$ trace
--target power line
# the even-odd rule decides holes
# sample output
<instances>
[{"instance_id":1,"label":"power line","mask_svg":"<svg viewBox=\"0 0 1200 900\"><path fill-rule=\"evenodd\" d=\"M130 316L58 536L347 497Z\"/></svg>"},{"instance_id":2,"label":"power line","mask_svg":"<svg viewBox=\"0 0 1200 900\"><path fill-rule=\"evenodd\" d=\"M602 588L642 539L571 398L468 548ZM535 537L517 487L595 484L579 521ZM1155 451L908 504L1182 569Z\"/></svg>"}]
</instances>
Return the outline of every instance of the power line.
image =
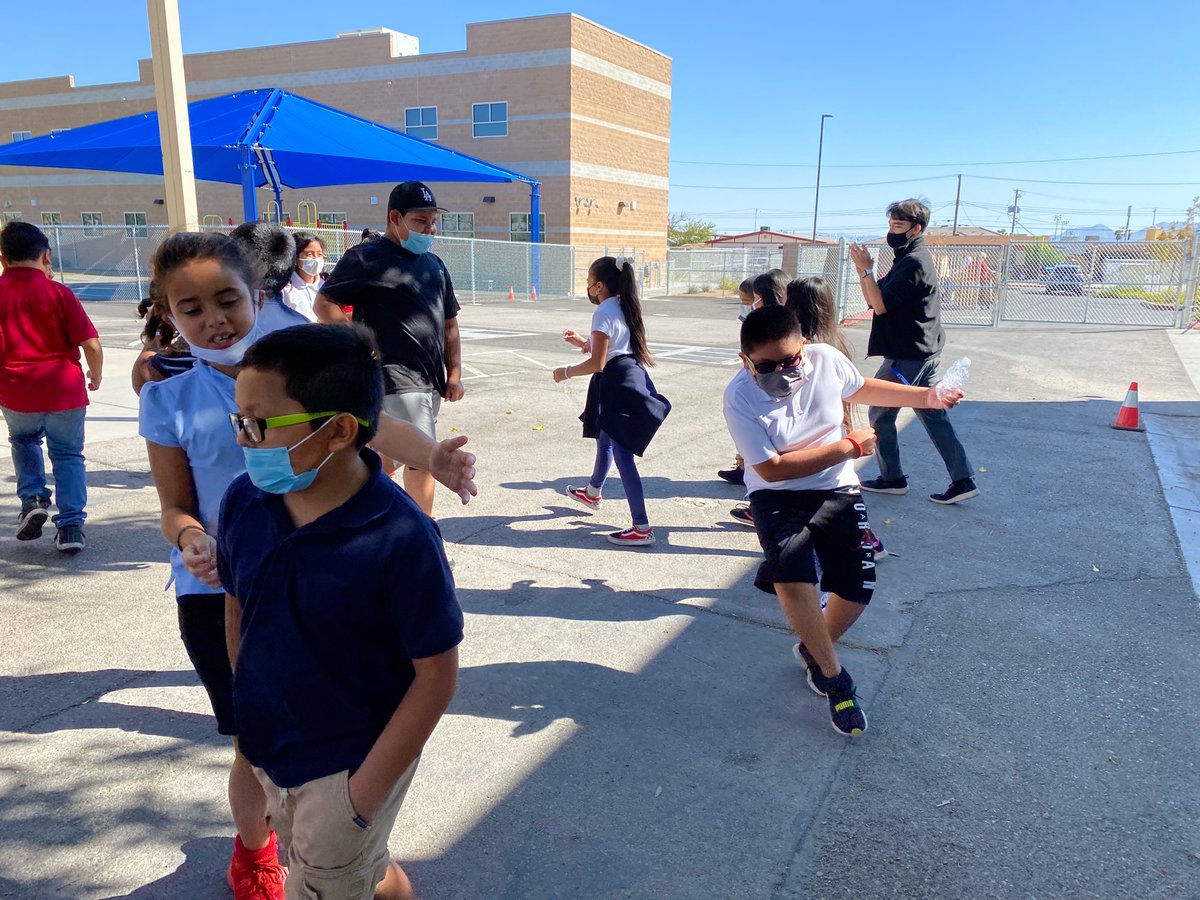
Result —
<instances>
[{"instance_id":1,"label":"power line","mask_svg":"<svg viewBox=\"0 0 1200 900\"><path fill-rule=\"evenodd\" d=\"M1200 149L1095 156L977 162L894 164L826 164L822 168L844 168L848 169L869 168L913 168L954 167L1052 163L1160 157L1200 153ZM815 164L737 162L682 160L673 160L670 164L768 168L793 168L816 169Z\"/></svg>"},{"instance_id":2,"label":"power line","mask_svg":"<svg viewBox=\"0 0 1200 900\"><path fill-rule=\"evenodd\" d=\"M1048 184L1095 186L1133 186L1137 187L1150 186L1195 187L1200 186L1200 182L1106 182L1068 181L1037 179L1030 179L1023 176L999 176L971 175L966 177L985 180Z\"/></svg>"},{"instance_id":3,"label":"power line","mask_svg":"<svg viewBox=\"0 0 1200 900\"><path fill-rule=\"evenodd\" d=\"M814 185L800 186L758 186L736 185L708 185L686 184L671 182L669 187L714 190L758 190L769 191L792 190L804 190L811 191L815 190ZM890 185L939 180L956 177L952 175L940 175L919 178L872 182L831 185L824 185L824 189Z\"/></svg>"}]
</instances>

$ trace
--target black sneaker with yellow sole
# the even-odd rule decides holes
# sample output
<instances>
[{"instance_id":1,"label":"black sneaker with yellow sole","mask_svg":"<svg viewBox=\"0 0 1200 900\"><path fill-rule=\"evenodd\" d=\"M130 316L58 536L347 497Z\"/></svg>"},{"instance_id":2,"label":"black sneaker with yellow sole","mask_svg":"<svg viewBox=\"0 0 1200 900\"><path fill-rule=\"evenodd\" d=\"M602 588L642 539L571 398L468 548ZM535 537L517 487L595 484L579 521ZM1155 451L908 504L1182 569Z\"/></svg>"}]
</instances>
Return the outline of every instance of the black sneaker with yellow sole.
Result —
<instances>
[{"instance_id":1,"label":"black sneaker with yellow sole","mask_svg":"<svg viewBox=\"0 0 1200 900\"><path fill-rule=\"evenodd\" d=\"M835 678L827 678L817 669L809 669L814 688L824 693L828 699L832 727L841 734L852 737L858 737L867 731L867 719L861 705L858 701L853 680L844 666Z\"/></svg>"}]
</instances>

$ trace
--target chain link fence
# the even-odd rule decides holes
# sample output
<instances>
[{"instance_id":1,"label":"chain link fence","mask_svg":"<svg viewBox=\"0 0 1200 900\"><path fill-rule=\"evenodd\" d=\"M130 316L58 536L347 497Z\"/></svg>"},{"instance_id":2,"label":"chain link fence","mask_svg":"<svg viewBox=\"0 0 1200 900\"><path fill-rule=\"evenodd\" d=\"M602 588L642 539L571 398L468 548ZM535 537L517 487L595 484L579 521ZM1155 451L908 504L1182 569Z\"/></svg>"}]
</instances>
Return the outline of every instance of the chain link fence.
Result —
<instances>
[{"instance_id":1,"label":"chain link fence","mask_svg":"<svg viewBox=\"0 0 1200 900\"><path fill-rule=\"evenodd\" d=\"M575 296L575 248L565 245L480 240L437 236L432 249L444 260L451 275L460 303L481 303ZM55 275L85 301L112 300L137 301L148 295L152 255L169 232L165 225L139 226L55 226L44 229L50 238ZM330 269L346 251L363 240L362 230L290 227L290 231L313 233L323 240ZM229 233L233 227L222 224L203 225L203 230Z\"/></svg>"},{"instance_id":2,"label":"chain link fence","mask_svg":"<svg viewBox=\"0 0 1200 900\"><path fill-rule=\"evenodd\" d=\"M767 245L761 248L753 247L710 249L671 249L667 251L666 293L674 295L717 294L724 296L735 294L741 281L782 265L784 256L777 248Z\"/></svg>"},{"instance_id":3,"label":"chain link fence","mask_svg":"<svg viewBox=\"0 0 1200 900\"><path fill-rule=\"evenodd\" d=\"M942 321L947 324L995 326L1004 321L1174 327L1185 327L1199 317L1200 238L1181 241L1124 242L1057 242L1019 239L989 244L928 244L938 276ZM835 245L790 247L785 250L783 268L800 276L821 276L832 285L843 321L869 321L871 314L844 240ZM888 274L894 259L894 253L883 241L869 242L878 278Z\"/></svg>"},{"instance_id":4,"label":"chain link fence","mask_svg":"<svg viewBox=\"0 0 1200 900\"><path fill-rule=\"evenodd\" d=\"M640 296L663 296L669 293L667 282L667 257L625 247L594 245L573 245L575 253L574 272L574 296L584 296L586 292L587 273L592 263L601 257L608 256L627 259L633 264L638 281Z\"/></svg>"},{"instance_id":5,"label":"chain link fence","mask_svg":"<svg viewBox=\"0 0 1200 900\"><path fill-rule=\"evenodd\" d=\"M1021 240L983 245L928 245L938 272L943 321L948 324L997 325L1004 321L1184 327L1200 320L1200 237L1181 241L1126 242ZM825 278L833 288L844 320L865 321L871 317L845 243L797 246L783 253L774 246L668 251L663 259L622 247L582 246L482 240L437 236L433 249L448 265L460 302L471 304L531 300L536 285L538 299L562 299L584 295L588 266L599 256L625 257L633 262L643 295L733 295L741 281L774 267ZM46 227L57 276L83 300L139 300L148 293L151 257L169 231L162 225ZM362 230L293 227L322 237L330 266L362 239ZM880 277L890 269L894 254L883 242L870 244ZM231 231L228 225L208 225L205 230Z\"/></svg>"}]
</instances>

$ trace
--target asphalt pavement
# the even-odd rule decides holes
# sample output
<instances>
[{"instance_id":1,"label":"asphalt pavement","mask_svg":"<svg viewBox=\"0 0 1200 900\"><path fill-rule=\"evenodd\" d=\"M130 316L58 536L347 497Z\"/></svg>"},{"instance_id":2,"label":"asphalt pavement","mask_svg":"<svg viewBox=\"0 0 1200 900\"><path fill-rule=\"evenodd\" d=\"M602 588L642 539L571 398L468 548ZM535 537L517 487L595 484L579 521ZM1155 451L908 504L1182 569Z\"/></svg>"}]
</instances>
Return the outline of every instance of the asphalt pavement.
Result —
<instances>
[{"instance_id":1,"label":"asphalt pavement","mask_svg":"<svg viewBox=\"0 0 1200 900\"><path fill-rule=\"evenodd\" d=\"M658 545L642 550L610 547L602 536L629 523L615 471L597 513L571 503L562 488L590 473L593 445L579 434L585 382L552 383L549 369L579 357L560 338L562 328L586 328L591 308L578 300L463 308L467 398L442 408L441 434L464 433L479 456L480 496L464 508L442 490L436 504L467 620L459 694L431 740L392 837L392 849L427 898L1170 898L1200 896L1200 804L1197 600L1172 519L1194 511L1174 493L1195 483L1197 442L1179 440L1177 475L1159 479L1158 447L1200 423L1193 345L1163 330L1048 326L950 329L946 358L972 357L968 401L952 414L977 471L981 497L950 509L925 500L949 480L927 437L902 413L902 453L913 489L906 497L868 497L872 525L894 555L880 564L878 594L841 649L870 716L870 731L852 743L829 728L826 704L807 690L775 601L751 585L760 554L755 535L728 517L740 494L714 477L733 457L720 412L721 391L736 370L736 300L647 300L646 327L660 361L652 376L675 409L640 465ZM22 544L0 535L0 898L222 898L232 830L224 790L230 751L216 731L177 634L166 556L127 375L137 331L130 303L88 304L104 335L108 373L89 420L90 547L74 559L59 557L48 540ZM1130 380L1138 380L1155 437L1109 428ZM18 502L0 495L0 521L14 521ZM863 326L848 331L860 356L867 336ZM11 461L2 459L0 480L13 487Z\"/></svg>"}]
</instances>

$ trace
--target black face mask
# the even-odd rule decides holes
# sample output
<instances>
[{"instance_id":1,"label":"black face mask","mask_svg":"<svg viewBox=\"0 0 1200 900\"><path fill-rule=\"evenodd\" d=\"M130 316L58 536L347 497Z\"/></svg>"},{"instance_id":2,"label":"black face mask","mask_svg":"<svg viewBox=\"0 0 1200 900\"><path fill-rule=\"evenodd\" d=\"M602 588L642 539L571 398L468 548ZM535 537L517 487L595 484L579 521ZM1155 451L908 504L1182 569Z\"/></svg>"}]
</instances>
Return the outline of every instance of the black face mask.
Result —
<instances>
[{"instance_id":1,"label":"black face mask","mask_svg":"<svg viewBox=\"0 0 1200 900\"><path fill-rule=\"evenodd\" d=\"M910 240L908 236L911 232L914 226L910 226L910 228L902 233L889 232L886 236L886 243L893 249L899 249L905 246Z\"/></svg>"}]
</instances>

